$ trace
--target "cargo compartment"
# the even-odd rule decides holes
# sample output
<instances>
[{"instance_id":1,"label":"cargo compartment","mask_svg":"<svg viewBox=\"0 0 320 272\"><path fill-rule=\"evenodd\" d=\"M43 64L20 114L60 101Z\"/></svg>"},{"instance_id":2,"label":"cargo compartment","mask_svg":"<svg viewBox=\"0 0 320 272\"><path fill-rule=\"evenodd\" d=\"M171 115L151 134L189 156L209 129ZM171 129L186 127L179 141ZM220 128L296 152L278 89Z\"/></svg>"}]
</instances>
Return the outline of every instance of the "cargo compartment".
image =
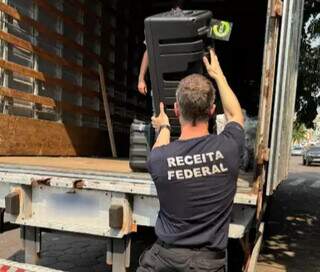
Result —
<instances>
[{"instance_id":1,"label":"cargo compartment","mask_svg":"<svg viewBox=\"0 0 320 272\"><path fill-rule=\"evenodd\" d=\"M1 52L0 73L1 99L1 138L8 139L1 144L0 152L1 156L109 156L111 153L107 135L104 112L101 96L98 65L103 64L116 143L120 157L127 157L129 149L129 137L130 125L134 118L142 120L149 120L151 113L151 97L145 98L137 92L137 80L141 58L144 50L144 19L148 16L171 9L169 1L131 1L125 0L84 2L72 0L56 1L35 1L9 0L0 5L1 27L0 44ZM257 116L258 110L263 53L267 1L251 1L241 4L235 1L186 1L185 9L210 9L214 18L228 20L234 23L233 33L229 42L216 42L216 48L227 77L238 96L243 107L250 116Z\"/></svg>"},{"instance_id":2,"label":"cargo compartment","mask_svg":"<svg viewBox=\"0 0 320 272\"><path fill-rule=\"evenodd\" d=\"M171 9L171 3L164 1L107 1L81 2L76 0L52 1L39 0L27 2L20 0L8 0L6 4L0 3L1 19L1 85L0 90L2 97L1 101L0 132L3 141L0 148L0 153L3 157L1 163L15 164L22 160L24 164L42 167L52 167L98 171L119 171L111 165L97 169L94 159L69 159L66 165L64 159L47 158L48 156L97 157L103 158L112 155L108 138L99 80L99 63L103 66L116 144L120 157L125 158L129 156L130 126L134 118L141 120L149 120L151 113L151 98L140 95L136 89L141 58L145 49L144 40L144 19L148 16ZM241 4L237 1L185 1L184 9L210 10L214 18L227 20L233 22L233 31L229 42L217 41L215 47L226 75L249 118L257 118L260 93L265 32L267 1L250 1ZM242 172L239 181L239 192L249 194L252 190L253 176L252 167L250 172ZM218 98L218 113L223 112ZM18 160L14 158L5 158L5 156L21 156ZM172 115L171 105L168 109L168 114ZM256 139L251 139L253 149ZM38 156L34 158L22 156Z\"/></svg>"}]
</instances>

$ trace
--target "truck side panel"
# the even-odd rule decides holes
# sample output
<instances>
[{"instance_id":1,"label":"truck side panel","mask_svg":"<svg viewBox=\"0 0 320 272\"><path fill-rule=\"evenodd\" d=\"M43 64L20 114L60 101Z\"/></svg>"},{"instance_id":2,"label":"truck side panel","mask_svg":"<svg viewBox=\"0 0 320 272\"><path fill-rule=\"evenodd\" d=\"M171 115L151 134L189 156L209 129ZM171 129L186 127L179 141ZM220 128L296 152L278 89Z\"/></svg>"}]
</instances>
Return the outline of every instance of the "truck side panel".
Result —
<instances>
[{"instance_id":1,"label":"truck side panel","mask_svg":"<svg viewBox=\"0 0 320 272\"><path fill-rule=\"evenodd\" d=\"M280 43L278 57L278 65L273 116L270 155L267 185L267 195L271 195L281 181L287 177L290 154L289 152L292 138L292 128L294 113L298 72L300 42L303 17L304 1L298 0L288 0L284 1Z\"/></svg>"}]
</instances>

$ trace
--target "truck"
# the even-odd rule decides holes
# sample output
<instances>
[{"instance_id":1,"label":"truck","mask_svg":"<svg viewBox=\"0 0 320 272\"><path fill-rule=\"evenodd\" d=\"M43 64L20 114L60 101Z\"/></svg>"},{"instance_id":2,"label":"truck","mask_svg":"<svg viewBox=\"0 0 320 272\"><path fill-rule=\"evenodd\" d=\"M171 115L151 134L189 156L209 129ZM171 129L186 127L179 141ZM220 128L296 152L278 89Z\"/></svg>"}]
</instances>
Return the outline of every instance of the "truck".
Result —
<instances>
[{"instance_id":1,"label":"truck","mask_svg":"<svg viewBox=\"0 0 320 272\"><path fill-rule=\"evenodd\" d=\"M36 264L41 256L41 233L48 231L59 231L105 237L107 245L106 263L112 266L112 272L123 272L130 266L131 234L139 231L141 226L154 227L159 207L156 190L149 173L132 172L128 164L129 128L133 118L149 119L146 109L146 99L137 93L136 84L143 47L143 18L169 8L168 1L154 1L112 0L108 1L68 0L0 0L0 94L1 98L0 131L0 230L5 218L11 223L19 225L25 249L25 263ZM216 48L226 75L247 113L258 118L256 133L253 169L249 172L241 171L238 181L229 233L229 237L240 241L244 257L242 271L254 271L262 242L269 199L288 173L291 137L297 81L304 0L278 0L248 1L188 1L189 9L211 10L216 19L225 19L234 23L234 28L229 43L216 43ZM111 128L106 126L101 88L106 88L114 135L115 146L120 158L110 158L112 141L106 137ZM104 68L105 86L100 81L99 66Z\"/></svg>"}]
</instances>

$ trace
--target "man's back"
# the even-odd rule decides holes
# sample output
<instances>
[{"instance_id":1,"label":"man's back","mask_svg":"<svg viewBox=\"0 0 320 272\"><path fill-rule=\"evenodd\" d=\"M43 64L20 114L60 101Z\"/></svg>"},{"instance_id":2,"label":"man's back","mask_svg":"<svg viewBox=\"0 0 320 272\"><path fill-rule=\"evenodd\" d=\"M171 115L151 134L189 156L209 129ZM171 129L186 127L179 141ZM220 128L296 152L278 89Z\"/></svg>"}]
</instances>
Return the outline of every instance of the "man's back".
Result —
<instances>
[{"instance_id":1,"label":"man's back","mask_svg":"<svg viewBox=\"0 0 320 272\"><path fill-rule=\"evenodd\" d=\"M210 62L205 56L203 61L210 76L216 81L225 115L229 123L221 134L217 136L208 134L208 121L215 111L215 89L210 81L202 75L196 74L190 75L181 80L176 91L176 101L173 110L181 126L181 134L178 141L170 143L170 133L171 129L168 116L165 112L164 104L160 102L160 112L158 116L152 118L152 125L159 133L149 158L148 167L150 173L156 186L160 203L160 209L155 229L159 239L151 248L142 255L138 272L150 272L173 271L178 272L199 271L221 272L225 271L228 229L233 200L236 189L236 183L244 139L243 126L244 121L241 107L235 95L229 85L220 66L218 59L213 50L210 50Z\"/></svg>"},{"instance_id":2,"label":"man's back","mask_svg":"<svg viewBox=\"0 0 320 272\"><path fill-rule=\"evenodd\" d=\"M227 244L228 228L233 201L236 189L241 150L244 142L243 129L235 122L228 124L223 132L219 135L209 135L188 140L179 140L153 150L148 164L149 170L156 185L160 203L160 210L156 226L156 233L160 240L172 245L183 246L207 247L214 249L225 249Z\"/></svg>"}]
</instances>

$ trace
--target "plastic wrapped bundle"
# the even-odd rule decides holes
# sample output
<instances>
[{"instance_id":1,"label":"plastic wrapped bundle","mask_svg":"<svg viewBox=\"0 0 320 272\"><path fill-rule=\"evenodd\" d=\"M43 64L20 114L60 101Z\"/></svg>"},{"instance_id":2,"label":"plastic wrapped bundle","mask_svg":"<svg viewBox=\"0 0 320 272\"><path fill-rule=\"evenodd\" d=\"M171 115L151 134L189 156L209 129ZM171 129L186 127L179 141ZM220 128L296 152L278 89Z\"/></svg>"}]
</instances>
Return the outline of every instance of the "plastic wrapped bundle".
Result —
<instances>
[{"instance_id":1,"label":"plastic wrapped bundle","mask_svg":"<svg viewBox=\"0 0 320 272\"><path fill-rule=\"evenodd\" d=\"M256 139L257 119L256 117L250 117L246 115L245 111L244 110L245 121L244 125L245 137L245 147L242 155L240 169L245 171L247 172L253 169L254 161L254 156ZM227 124L227 120L224 114L219 114L216 118L217 134L220 134L223 130L226 124Z\"/></svg>"}]
</instances>

